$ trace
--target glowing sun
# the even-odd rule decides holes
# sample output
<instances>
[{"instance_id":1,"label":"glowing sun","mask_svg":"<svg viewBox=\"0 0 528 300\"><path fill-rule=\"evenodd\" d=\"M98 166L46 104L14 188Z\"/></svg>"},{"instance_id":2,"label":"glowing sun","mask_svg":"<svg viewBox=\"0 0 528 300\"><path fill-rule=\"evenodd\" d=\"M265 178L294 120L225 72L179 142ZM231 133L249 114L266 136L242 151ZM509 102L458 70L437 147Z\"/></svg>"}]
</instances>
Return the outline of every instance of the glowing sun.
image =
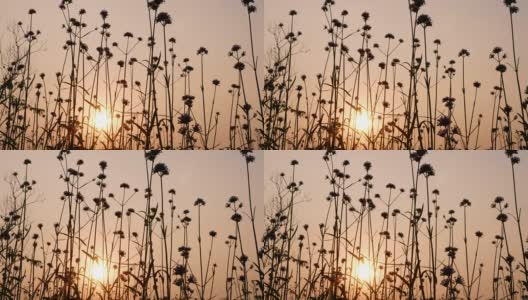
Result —
<instances>
[{"instance_id":1,"label":"glowing sun","mask_svg":"<svg viewBox=\"0 0 528 300\"><path fill-rule=\"evenodd\" d=\"M367 111L361 110L356 115L355 126L358 131L361 131L366 132L370 129L371 125L371 121Z\"/></svg>"},{"instance_id":2,"label":"glowing sun","mask_svg":"<svg viewBox=\"0 0 528 300\"><path fill-rule=\"evenodd\" d=\"M101 130L107 130L110 125L111 118L109 114L105 109L97 110L93 118L93 124L96 129Z\"/></svg>"},{"instance_id":3,"label":"glowing sun","mask_svg":"<svg viewBox=\"0 0 528 300\"><path fill-rule=\"evenodd\" d=\"M107 268L102 261L97 261L88 266L88 276L93 280L101 283L105 283L107 280L109 275L110 275Z\"/></svg>"},{"instance_id":4,"label":"glowing sun","mask_svg":"<svg viewBox=\"0 0 528 300\"><path fill-rule=\"evenodd\" d=\"M368 262L362 261L364 262L358 262L360 263L355 266L354 274L353 274L357 279L362 281L369 282L373 280L374 276L374 267L370 264Z\"/></svg>"}]
</instances>

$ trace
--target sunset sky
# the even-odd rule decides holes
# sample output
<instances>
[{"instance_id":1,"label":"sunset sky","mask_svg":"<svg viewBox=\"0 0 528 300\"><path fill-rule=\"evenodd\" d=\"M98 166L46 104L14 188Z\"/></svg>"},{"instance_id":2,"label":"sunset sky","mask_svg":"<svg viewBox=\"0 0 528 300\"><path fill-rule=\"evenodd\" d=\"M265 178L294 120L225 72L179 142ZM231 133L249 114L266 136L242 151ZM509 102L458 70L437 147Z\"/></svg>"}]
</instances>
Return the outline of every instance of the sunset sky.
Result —
<instances>
[{"instance_id":1,"label":"sunset sky","mask_svg":"<svg viewBox=\"0 0 528 300\"><path fill-rule=\"evenodd\" d=\"M181 63L184 58L189 58L194 69L191 94L200 99L199 81L200 61L196 53L201 46L205 47L209 53L204 59L205 67L204 77L206 98L209 112L211 103L213 87L211 83L215 78L221 81L214 110L220 112L222 117L219 132L219 140L227 136L229 112L231 97L228 93L231 85L238 82L238 73L233 67L236 61L227 55L233 45L238 44L247 52L246 63L250 62L250 40L247 11L239 0L204 0L182 1L167 0L159 10L169 13L172 18L172 24L167 26L167 39L173 36L176 40L175 50L177 63ZM2 50L7 54L8 47L12 46L12 35L9 28L15 28L17 21L22 21L26 27L29 19L27 13L31 7L37 11L32 24L42 32L38 39L38 46L32 61L32 70L38 74L44 71L51 80L56 72L61 71L65 52L62 47L68 38L62 26L64 19L62 12L59 8L60 0L21 0L4 5L2 18L0 18L0 42ZM121 47L125 46L124 32L132 32L135 38L142 37L143 41L133 52L131 56L141 61L147 57L146 39L149 31L147 7L145 0L74 0L72 7L72 14L76 14L79 9L84 8L87 12L83 20L88 24L87 31L99 27L103 23L99 14L104 8L109 14L108 21L111 25L111 42L118 42ZM264 11L262 0L256 0L257 13L252 14L253 30L256 56L260 57L260 67L264 65L263 25ZM99 39L99 32L92 32L86 39L93 56ZM183 81L177 71L175 98L179 100L183 94ZM124 55L112 48L115 56L111 61L112 70L117 70L117 61L124 59ZM247 79L244 84L249 94L253 96L255 89L255 80ZM157 56L161 52L161 44L162 32L158 30ZM201 99L194 104L196 111L201 111ZM48 83L51 91L57 86L53 80ZM249 78L254 78L249 67L245 71ZM251 97L247 100L256 107L256 99ZM181 110L182 103L178 101L176 107ZM117 74L112 74L114 82ZM136 75L136 80L142 80Z\"/></svg>"},{"instance_id":2,"label":"sunset sky","mask_svg":"<svg viewBox=\"0 0 528 300\"><path fill-rule=\"evenodd\" d=\"M412 0L160 0L7 0L0 0L0 232L0 296L21 300L28 297L61 298L77 297L182 299L233 300L373 299L402 298L528 299L528 276L520 278L528 260L528 67L528 0L427 0L416 16L408 10ZM483 263L478 292L468 270ZM410 159L415 149L432 149L418 163ZM158 162L168 166L168 175L161 172L147 176ZM434 175L419 174L418 167L428 163L434 170ZM154 162L147 160L148 149L161 149ZM439 204L438 215L425 213L430 203ZM511 24L507 2L518 8ZM431 17L432 27L411 21ZM370 162L372 179L366 177L365 162ZM325 149L338 149L328 162ZM346 191L335 178L348 178ZM348 177L341 176L345 159ZM211 259L205 268L202 256ZM472 202L465 210L461 201ZM473 102L477 107L470 121Z\"/></svg>"},{"instance_id":3,"label":"sunset sky","mask_svg":"<svg viewBox=\"0 0 528 300\"><path fill-rule=\"evenodd\" d=\"M506 90L512 106L518 111L519 103L512 68L512 49L508 10L501 0L446 0L442 1L427 1L422 13L430 14L434 26L428 30L430 40L441 39L441 69L451 59L457 60L453 90L457 101L455 114L461 127L461 66L458 54L461 49L468 49L471 54L467 60L466 73L467 95L472 102L474 91L471 84L477 80L482 83L477 103L476 115L482 113L484 117L479 144L480 149L489 147L489 133L493 98L488 94L498 83L498 74L495 70L496 64L488 58L494 46L501 46L508 55L509 70L506 74ZM199 60L195 53L202 45L209 50L205 63L206 100L212 99L212 79L221 80L216 107L221 114L219 140L224 141L227 136L227 126L230 103L230 97L227 91L238 80L233 60L226 56L232 45L239 43L249 56L250 45L247 13L239 0L215 0L177 1L169 0L160 8L172 16L173 24L168 27L168 37L175 37L177 41L175 50L179 63L188 56L195 71L199 71ZM273 45L271 30L281 22L289 24L289 10L297 10L294 29L303 33L294 58L293 71L295 75L308 74L309 92L315 92L315 75L322 72L328 35L324 30L325 20L321 7L323 0L256 0L257 13L253 14L253 28L255 47L261 74L260 82L264 80L264 66L271 63L268 54ZM37 13L34 18L34 26L42 31L32 64L34 72L53 74L61 69L64 58L62 47L67 38L61 26L64 19L58 6L59 0L21 0L4 6L4 16L0 21L0 41L4 51L13 43L9 29L14 27L17 21L23 21L26 27L28 19L27 13L30 8L36 9ZM379 43L383 49L385 42L384 35L389 32L406 42L393 54L404 62L409 60L410 27L407 0L365 0L349 1L339 0L333 10L339 14L344 8L349 12L348 23L351 32L362 25L361 12L368 11L371 16L369 23L372 27L372 43ZM85 20L90 30L101 25L100 11L105 8L109 13L111 40L124 44L123 34L128 31L145 38L148 33L148 17L145 1L112 0L75 0L73 6L73 12L84 7L88 12ZM520 84L523 91L528 79L528 69L525 65L524 53L528 53L528 42L522 38L522 28L528 27L528 18L524 17L528 8L523 0L518 3L520 11L515 17L517 54L520 58ZM256 84L247 68L245 84L248 89L248 100L257 112ZM191 94L200 99L198 72L193 75ZM143 42L132 54L141 60L145 57L146 47ZM354 36L346 43L353 52L359 47L359 36ZM183 95L182 80L176 79L176 99ZM440 100L447 95L447 82L440 82ZM401 68L398 80L407 86L408 77ZM92 51L98 34L94 31L88 38ZM376 66L382 54L374 51ZM201 101L195 101L196 112L201 109ZM117 58L113 59L112 64L123 58L117 50ZM425 105L425 98L422 94L419 102ZM440 102L439 111L446 111ZM372 76L377 79L378 68ZM417 38L423 38L420 31Z\"/></svg>"},{"instance_id":4,"label":"sunset sky","mask_svg":"<svg viewBox=\"0 0 528 300\"><path fill-rule=\"evenodd\" d=\"M210 230L215 230L218 234L215 244L214 260L223 271L227 249L224 243L228 235L234 232L234 223L230 219L232 212L225 206L230 196L238 196L244 204L245 209L249 210L245 161L238 151L220 152L182 152L163 152L156 161L168 164L170 174L164 180L166 191L173 187L176 191L175 203L177 213L181 215L184 209L189 209L192 220L190 228L190 244L193 249L197 249L197 209L192 205L198 197L205 199L206 204L202 209L202 234L207 235ZM3 151L0 155L2 162L0 169L0 215L6 215L6 200L9 193L9 185L6 181L13 172L23 173L23 160L29 158L32 162L30 169L30 178L37 181L28 208L28 218L34 229L37 223L43 223L46 238L51 240L55 234L51 229L54 223L58 221L63 203L60 198L64 190L64 182L59 179L61 170L56 151L21 151L7 152ZM88 182L99 174L100 170L98 164L102 159L108 163L107 175L108 193L113 192L119 200L122 190L118 186L125 181L132 188L138 188L139 192L132 198L127 206L133 208L138 212L144 210L145 202L142 191L146 188L146 180L144 155L142 151L78 151L70 155L70 164L74 164L79 158L84 160L85 181ZM262 153L257 152L255 162L250 166L253 197L257 212L262 210L263 196L262 182L263 158ZM98 187L92 182L83 190L86 200L92 204L92 199L97 196ZM253 241L249 223L245 224L242 230L243 240ZM156 177L153 185L155 204L159 202L159 181ZM181 246L182 231L175 231L177 237L174 246ZM262 214L257 214L257 230L262 231ZM109 200L111 215L118 208L117 203ZM217 272L221 282L225 276L225 272ZM138 232L142 232L141 221L135 227ZM243 222L249 222L249 215L243 215ZM217 288L220 294L224 287L218 284ZM204 245L209 245L209 239L204 239ZM196 257L190 260L196 264Z\"/></svg>"},{"instance_id":5,"label":"sunset sky","mask_svg":"<svg viewBox=\"0 0 528 300\"><path fill-rule=\"evenodd\" d=\"M483 149L489 146L489 131L493 99L490 95L492 88L499 84L499 76L495 69L496 63L488 58L494 47L499 46L504 48L511 62L512 52L509 13L502 0L428 0L420 13L431 15L433 25L428 31L429 47L434 39L439 39L443 42L440 50L442 58L440 69L451 59L456 60L455 68L457 72L454 81L453 91L457 100L456 112L461 113L462 102L461 87L462 73L461 60L458 56L459 51L464 48L470 51L470 55L466 62L466 88L469 97L473 97L474 91L472 85L475 80L482 83L479 93L476 112L484 115L483 131L485 135L480 141ZM303 32L299 39L300 45L295 51L293 72L298 75L304 74L308 76L309 92L316 92L316 74L323 72L326 55L324 49L330 38L324 28L326 21L322 8L323 0L265 0L265 44L268 50L273 43L273 36L268 31L281 22L289 26L290 22L289 10L296 10L297 14L294 21L294 30ZM383 50L386 45L385 34L392 33L397 39L402 38L406 43L396 51L392 57L397 57L403 62L408 62L410 58L411 27L407 0L337 0L333 10L335 15L346 9L349 14L346 18L350 33L361 27L363 23L361 16L362 12L369 12L372 38L371 45L378 42ZM524 57L528 50L528 45L523 29L528 27L528 4L524 1L517 1L520 12L513 17L516 27L516 39L517 54L520 58L520 68L521 86L524 92L528 78L528 66ZM509 104L518 109L519 103L512 67L508 66L509 70L505 77L507 91L511 100ZM358 57L356 50L361 47L361 39L358 34L349 38L346 43L354 57ZM374 48L373 81L378 79L378 63L382 61L382 54ZM408 74L402 71L397 79L408 88ZM443 81L440 90L440 100L447 95L447 82ZM417 37L423 41L423 33L420 28ZM432 47L428 59L434 63ZM423 56L423 50L419 49L418 56ZM425 97L422 93L421 103L425 102ZM440 103L439 109L444 112L444 108Z\"/></svg>"},{"instance_id":6,"label":"sunset sky","mask_svg":"<svg viewBox=\"0 0 528 300\"><path fill-rule=\"evenodd\" d=\"M513 198L511 174L511 165L502 151L434 151L427 154L423 161L432 164L437 174L430 179L430 190L439 189L440 217L447 214L447 210L454 209L458 220L463 220L459 204L465 197L473 203L468 212L468 231L472 239L477 229L484 233L481 250L480 259L484 264L485 278L482 283L491 281L492 260L494 249L491 244L493 237L500 232L500 223L496 220L497 212L489 207L496 196L502 196L513 208ZM296 180L304 182L296 202L297 207L293 217L299 226L307 224L316 231L317 225L324 221L328 205L326 198L331 188L324 178L328 174L326 165L322 158L324 152L317 151L307 152L282 151L280 152L265 152L264 176L265 182L265 200L268 204L275 190L271 180L283 172L290 178L290 163L294 158L300 163L296 168ZM364 177L363 162L371 161L374 188L372 193L379 193L385 201L389 195L385 185L392 182L398 190L404 187L405 191L394 204L393 208L397 208L406 213L410 207L409 190L412 186L411 172L408 151L355 151L339 152L333 159L337 169L345 159L350 161L349 172L351 176L349 183ZM528 153L524 152L519 155L521 162L516 168L518 194L520 207L523 212L528 210L528 186L522 184L528 175ZM363 186L357 184L347 192L352 198L352 204L359 208L358 199L363 196ZM377 207L373 215L373 225L378 233L381 222L380 215L384 205L379 201L373 199ZM425 203L425 185L422 177L418 192L418 203ZM456 240L458 247L462 248L462 222L456 225ZM519 249L515 231L512 227L512 247ZM439 244L441 250L447 245L441 237ZM483 285L483 291L489 292L487 285ZM470 240L470 247L474 247L474 240ZM526 219L522 226L527 227ZM314 238L319 242L317 233ZM463 255L459 254L459 259L463 259ZM443 226L443 220L438 222ZM445 257L443 251L440 256ZM441 234L445 237L446 231ZM511 221L509 226L514 226Z\"/></svg>"}]
</instances>

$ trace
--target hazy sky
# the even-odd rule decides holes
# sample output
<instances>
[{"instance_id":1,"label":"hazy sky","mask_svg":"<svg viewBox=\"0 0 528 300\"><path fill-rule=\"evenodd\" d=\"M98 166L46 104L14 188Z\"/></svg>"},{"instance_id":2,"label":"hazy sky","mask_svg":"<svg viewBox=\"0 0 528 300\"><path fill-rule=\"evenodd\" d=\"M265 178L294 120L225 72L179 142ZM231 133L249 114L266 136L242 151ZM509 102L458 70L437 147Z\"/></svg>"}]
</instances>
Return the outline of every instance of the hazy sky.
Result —
<instances>
[{"instance_id":1,"label":"hazy sky","mask_svg":"<svg viewBox=\"0 0 528 300\"><path fill-rule=\"evenodd\" d=\"M211 227L221 225L230 214L224 207L229 197L233 195L238 196L242 199L247 199L247 193L245 172L245 164L241 155L238 151L216 151L210 152L194 151L190 152L182 151L162 152L157 161L168 164L170 174L164 181L167 189L173 188L177 191L176 204L179 209L192 209L194 201L199 197L207 201L207 208L203 210L206 220L214 222ZM56 159L58 151L2 151L2 163L0 170L0 176L4 179L15 171L22 175L23 167L22 161L26 158L31 159L30 176L38 182L34 194L37 199L30 211L31 216L35 223L46 221L58 213L56 209L60 202L59 198L62 194L64 187L59 179L61 173L60 162ZM70 163L74 164L78 159L84 159L85 181L96 177L99 173L99 162L104 159L108 164L108 192L112 192L118 196L120 192L119 185L124 182L128 183L132 188L137 188L142 192L146 187L145 163L143 151L73 151L70 157ZM255 203L262 203L262 171L263 161L261 152L255 152L256 162L251 166L255 197L260 200ZM144 200L140 192L131 202L131 206L142 205ZM6 183L3 179L1 183L2 199L6 194ZM87 191L92 192L98 189L95 184L91 184Z\"/></svg>"},{"instance_id":2,"label":"hazy sky","mask_svg":"<svg viewBox=\"0 0 528 300\"><path fill-rule=\"evenodd\" d=\"M513 196L510 164L502 151L437 151L429 153L423 160L434 167L436 175L430 179L430 190L437 188L440 192L439 201L442 216L450 209L457 211L456 218L462 220L459 204L465 197L472 202L472 206L468 211L468 231L471 235L470 249L474 249L473 233L478 230L484 232L480 258L485 263L486 280L491 280L492 261L488 259L494 257L491 242L494 236L500 232L500 225L496 219L497 212L489 207L496 196L503 196L507 202L513 205ZM296 169L296 178L305 184L301 187L302 194L298 199L295 220L299 225L309 224L312 229L324 220L328 203L325 199L331 189L324 179L327 174L326 164L322 159L324 152L316 151L295 152L291 151L271 152L267 151L265 155L264 173L265 183L265 201L269 201L273 195L274 187L270 180L282 172L289 174L291 159L300 161ZM385 201L389 195L385 184L392 183L398 188L404 188L406 192L400 196L392 208L400 208L402 212L408 211L410 204L408 191L412 186L411 172L408 151L342 151L333 159L337 167L346 159L350 161L349 171L351 176L351 182L364 176L363 162L368 161L372 162L372 169L374 189L372 193L379 193ZM523 212L528 211L528 187L523 181L528 175L528 152L524 152L519 155L521 162L516 168L519 205ZM363 187L358 183L348 193L352 198L352 205L358 207L357 200L363 196ZM373 199L378 208L374 215L374 229L379 230L382 203ZM512 229L510 236L518 255L519 244L516 232ZM456 225L456 240L460 247L462 241L461 232L461 222ZM425 196L425 186L420 185L418 202L423 203ZM483 291L487 289L489 281L483 281ZM523 223L524 228L528 225L528 221L524 216ZM448 244L440 242L440 250Z\"/></svg>"},{"instance_id":3,"label":"hazy sky","mask_svg":"<svg viewBox=\"0 0 528 300\"><path fill-rule=\"evenodd\" d=\"M167 33L168 37L175 37L177 42L175 51L179 58L189 57L194 61L199 47L204 46L209 50L209 66L207 78L211 80L215 78L222 78L231 71L233 63L227 58L227 53L233 44L240 44L247 50L249 46L249 33L247 25L247 12L239 1L227 0L200 0L184 1L168 0L161 6L160 11L168 12L172 18L173 24L168 26ZM58 7L61 1L57 0L22 0L9 2L3 9L3 15L0 21L2 42L8 43L10 36L4 30L20 21L27 23L27 13L30 8L34 8L37 12L34 19L34 25L42 31L41 41L43 50L38 56L37 65L45 71L56 72L62 63L62 55L56 55L63 52L60 48L67 38L61 26L64 21L62 12ZM122 37L125 32L132 32L135 36L148 37L148 17L145 0L73 0L73 13L82 8L88 12L84 19L89 29L101 26L100 10L106 9L109 13L109 22L112 26L110 30L114 40L123 41ZM261 4L262 0L256 0L257 12L254 16L255 33L261 37L263 28L263 9ZM255 38L256 49L262 49L262 38Z\"/></svg>"},{"instance_id":4,"label":"hazy sky","mask_svg":"<svg viewBox=\"0 0 528 300\"><path fill-rule=\"evenodd\" d=\"M489 55L495 46L500 46L512 57L511 36L509 24L509 13L502 0L428 0L422 13L430 14L434 26L427 31L430 42L437 38L441 40L442 66L452 59L456 60L457 74L454 81L454 92L459 106L456 110L460 112L462 100L461 89L461 63L457 53L463 48L468 49L471 54L466 63L466 84L472 86L473 81L480 81L482 85L476 113L483 113L485 119L491 119L491 108L494 100L489 94L493 87L498 84L498 74L495 70L496 64L489 59ZM306 74L311 80L310 92L316 91L315 74L322 73L325 62L326 53L324 49L330 39L323 27L327 24L321 7L324 1L320 0L265 0L265 43L267 50L272 43L272 35L267 32L280 22L290 24L289 11L293 9L298 13L295 17L295 31L300 30L303 34L299 39L301 46L297 49L299 54L294 58L295 72L299 74ZM381 48L386 47L385 33L393 33L397 39L401 38L407 43L396 51L392 58L396 57L403 61L409 61L410 57L409 43L411 39L411 35L407 0L335 0L334 13L341 13L345 8L349 13L347 21L350 33L362 26L361 14L366 11L370 13L369 23L372 27L372 43L379 43ZM528 27L528 7L526 1L518 1L520 11L515 17L517 44L517 53L520 57L521 73L521 85L524 92L528 78L528 66L524 57L528 50L528 42L522 29ZM506 85L511 99L510 106L519 107L516 85L514 85L512 67L506 75ZM349 39L348 44L354 57L357 57L356 49L360 48L361 39L358 35ZM489 123L486 123L485 135L480 140L483 145L489 144ZM398 79L408 88L408 75L401 73ZM376 58L375 65L379 64L382 54L378 51L372 51ZM440 100L447 95L445 82L440 91ZM474 91L468 88L468 97L473 97ZM432 48L428 58L434 62ZM423 40L423 34L420 28L418 39ZM373 77L377 79L378 70L376 66ZM419 57L424 52L420 48ZM443 111L443 107L440 103L439 108Z\"/></svg>"},{"instance_id":5,"label":"hazy sky","mask_svg":"<svg viewBox=\"0 0 528 300\"><path fill-rule=\"evenodd\" d=\"M500 46L511 55L511 34L509 28L509 13L501 0L428 0L422 13L430 14L434 26L428 31L432 40L437 38L442 41L442 55L445 61L458 58L458 52L463 48L470 50L468 83L477 80L482 82L486 94L496 83L495 65L489 60L489 55L494 46ZM328 35L323 29L325 22L324 15L320 8L324 1L316 0L266 0L265 5L265 26L266 30L281 22L289 24L289 11L294 9L298 12L295 23L297 29L304 32L300 40L306 53L299 57L297 67L299 72L313 75L320 72L324 60L312 60L321 63L304 64L302 59L320 57L328 41ZM408 7L406 0L357 0L353 1L337 0L334 12L340 12L345 8L349 13L348 22L351 30L361 26L361 14L366 11L370 13L371 17L369 22L372 27L373 42L377 42L383 45L383 38L387 32L393 33L397 38L401 38L408 43L411 37L410 30ZM524 1L518 1L520 12L514 18L517 28L517 53L522 57L528 50L528 41L524 39L522 28L528 27L528 19L524 17L527 12L528 7ZM398 51L396 57L407 58L408 47L403 51ZM523 82L526 82L527 72L526 68L522 74ZM269 43L271 35L266 33L266 42Z\"/></svg>"},{"instance_id":6,"label":"hazy sky","mask_svg":"<svg viewBox=\"0 0 528 300\"><path fill-rule=\"evenodd\" d=\"M222 270L217 273L223 283L225 260L227 249L224 242L229 234L233 234L234 226L230 219L232 212L224 206L230 196L238 196L244 203L245 209L249 209L245 163L239 151L213 151L173 152L162 153L157 161L167 163L171 174L164 179L166 191L173 187L176 191L175 204L180 215L184 209L189 209L192 220L190 228L190 244L193 249L197 249L197 209L192 205L199 196L206 201L206 206L202 208L202 234L206 235L211 230L215 230L218 234L213 258ZM30 177L37 181L28 210L28 218L32 224L43 223L46 229L52 228L53 224L58 221L62 204L60 197L64 190L64 182L59 179L61 170L56 151L19 151L7 152L3 151L0 155L2 163L0 167L0 175L2 179L0 183L0 216L5 214L5 199L9 192L6 179L13 171L23 172L23 159L31 158ZM132 188L138 188L140 192L133 197L127 206L139 211L144 210L145 200L142 192L146 187L146 181L144 155L142 151L78 151L70 155L70 163L74 164L79 158L84 160L85 181L88 181L99 174L99 161L104 160L108 162L107 177L107 193L113 192L118 200L122 192L119 185L125 181ZM263 155L257 151L255 162L251 166L252 191L257 212L262 211L263 195ZM83 192L86 200L92 204L91 200L96 197L98 187L92 182ZM243 223L242 234L247 244L252 241L249 223ZM159 200L159 181L156 177L153 187L156 204ZM176 230L175 248L180 245L182 232ZM257 215L257 230L262 231L262 215ZM108 198L111 213L117 210L117 204ZM52 238L54 233L45 230L46 238ZM141 233L141 222L138 222L136 230ZM243 215L243 222L248 222L249 216ZM204 239L204 245L209 245L209 239ZM221 291L223 286L218 284L217 288ZM196 263L196 258L192 258L192 262ZM116 219L112 215L112 222Z\"/></svg>"}]
</instances>

